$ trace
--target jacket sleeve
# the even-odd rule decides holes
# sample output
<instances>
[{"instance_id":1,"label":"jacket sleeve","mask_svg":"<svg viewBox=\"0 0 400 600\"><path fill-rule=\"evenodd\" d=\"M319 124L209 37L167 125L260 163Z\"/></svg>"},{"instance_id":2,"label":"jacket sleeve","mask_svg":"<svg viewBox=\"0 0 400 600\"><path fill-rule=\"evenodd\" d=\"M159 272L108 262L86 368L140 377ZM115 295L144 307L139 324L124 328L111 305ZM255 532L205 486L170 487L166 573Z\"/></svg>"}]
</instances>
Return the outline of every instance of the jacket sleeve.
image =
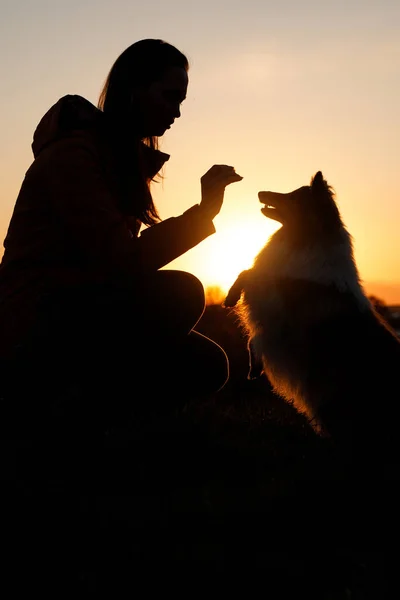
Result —
<instances>
[{"instance_id":1,"label":"jacket sleeve","mask_svg":"<svg viewBox=\"0 0 400 600\"><path fill-rule=\"evenodd\" d=\"M166 265L176 258L195 246L207 237L215 232L215 228L212 221L204 218L200 210L199 205L195 205L177 217L172 217L142 231L137 243L140 250L141 262L147 265L147 269L158 269Z\"/></svg>"},{"instance_id":2,"label":"jacket sleeve","mask_svg":"<svg viewBox=\"0 0 400 600\"><path fill-rule=\"evenodd\" d=\"M138 237L133 237L123 216L118 209L115 197L106 180L95 145L82 140L68 140L56 144L41 156L44 162L41 167L46 170L47 192L50 202L54 204L57 217L68 234L93 267L110 275L126 277L159 269L184 253L215 232L213 221L204 217L198 205L194 206L181 215L167 219L147 229Z\"/></svg>"}]
</instances>

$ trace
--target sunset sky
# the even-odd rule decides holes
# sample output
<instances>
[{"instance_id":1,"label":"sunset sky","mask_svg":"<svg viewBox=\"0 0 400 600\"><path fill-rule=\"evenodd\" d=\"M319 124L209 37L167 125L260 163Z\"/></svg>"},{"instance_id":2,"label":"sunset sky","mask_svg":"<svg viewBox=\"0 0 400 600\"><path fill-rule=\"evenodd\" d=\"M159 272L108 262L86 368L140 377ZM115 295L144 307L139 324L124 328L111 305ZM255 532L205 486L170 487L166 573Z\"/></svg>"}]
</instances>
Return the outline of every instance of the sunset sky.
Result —
<instances>
[{"instance_id":1,"label":"sunset sky","mask_svg":"<svg viewBox=\"0 0 400 600\"><path fill-rule=\"evenodd\" d=\"M366 289L389 303L400 303L400 29L400 0L233 0L192 2L188 0L0 0L0 69L2 89L0 97L0 235L3 241L23 176L32 161L31 144L35 127L46 110L64 94L79 94L96 104L103 83L115 59L130 44L145 37L162 38L175 45L188 56L190 63L188 96L182 107L182 116L161 141L161 149L172 155L164 171L164 181L153 188L161 217L176 216L200 200L200 177L215 163L233 165L244 180L227 188L224 206L214 222L218 232L169 266L193 271L206 286L219 285L226 291L240 270L250 265L254 256L277 226L259 213L258 190L288 191L306 184L318 169L335 189L341 214L354 240L356 260Z\"/></svg>"}]
</instances>

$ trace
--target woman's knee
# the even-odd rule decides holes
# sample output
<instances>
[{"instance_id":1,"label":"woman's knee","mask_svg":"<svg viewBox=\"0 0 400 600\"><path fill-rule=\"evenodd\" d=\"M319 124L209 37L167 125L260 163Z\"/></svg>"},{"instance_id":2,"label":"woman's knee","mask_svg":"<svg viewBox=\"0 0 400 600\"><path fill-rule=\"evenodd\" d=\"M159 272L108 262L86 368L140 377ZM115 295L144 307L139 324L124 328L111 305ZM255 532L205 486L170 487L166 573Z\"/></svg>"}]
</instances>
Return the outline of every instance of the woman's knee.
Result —
<instances>
[{"instance_id":1,"label":"woman's knee","mask_svg":"<svg viewBox=\"0 0 400 600\"><path fill-rule=\"evenodd\" d=\"M162 286L166 285L171 286L175 291L179 289L179 295L188 301L200 303L202 308L204 309L205 301L205 293L203 284L196 276L189 272L178 270L162 270L157 272L156 277L160 282Z\"/></svg>"},{"instance_id":2,"label":"woman's knee","mask_svg":"<svg viewBox=\"0 0 400 600\"><path fill-rule=\"evenodd\" d=\"M194 275L188 272L176 270L161 270L156 273L150 282L145 284L147 291L146 295L152 295L148 299L150 305L157 303L162 314L167 315L177 315L180 322L185 324L185 328L189 331L194 327L204 313L206 304L204 287L201 281Z\"/></svg>"}]
</instances>

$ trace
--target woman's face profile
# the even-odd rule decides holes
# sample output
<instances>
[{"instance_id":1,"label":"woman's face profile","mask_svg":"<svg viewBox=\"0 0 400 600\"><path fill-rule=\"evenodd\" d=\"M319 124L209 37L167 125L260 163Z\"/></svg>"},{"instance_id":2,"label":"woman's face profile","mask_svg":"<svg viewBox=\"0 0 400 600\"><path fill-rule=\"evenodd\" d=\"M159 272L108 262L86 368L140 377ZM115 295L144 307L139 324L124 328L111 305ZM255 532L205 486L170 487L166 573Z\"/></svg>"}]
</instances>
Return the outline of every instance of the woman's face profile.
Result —
<instances>
[{"instance_id":1,"label":"woman's face profile","mask_svg":"<svg viewBox=\"0 0 400 600\"><path fill-rule=\"evenodd\" d=\"M164 73L160 79L153 82L145 88L141 88L136 97L135 108L139 110L140 133L142 137L161 136L169 129L175 120L180 117L180 105L186 97L188 82L188 75L185 69L177 67L170 67Z\"/></svg>"}]
</instances>

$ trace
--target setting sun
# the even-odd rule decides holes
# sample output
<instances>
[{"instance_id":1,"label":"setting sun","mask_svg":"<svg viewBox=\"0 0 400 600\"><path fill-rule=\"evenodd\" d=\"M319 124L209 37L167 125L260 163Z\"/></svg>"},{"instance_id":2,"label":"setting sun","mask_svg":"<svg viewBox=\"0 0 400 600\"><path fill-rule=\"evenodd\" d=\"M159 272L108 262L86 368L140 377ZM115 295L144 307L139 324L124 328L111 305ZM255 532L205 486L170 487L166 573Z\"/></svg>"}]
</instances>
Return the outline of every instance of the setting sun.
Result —
<instances>
[{"instance_id":1,"label":"setting sun","mask_svg":"<svg viewBox=\"0 0 400 600\"><path fill-rule=\"evenodd\" d=\"M241 271L251 266L256 255L266 242L272 233L278 229L279 224L269 220L255 218L240 222L233 221L218 228L218 235L210 239L206 249L203 262L207 266L207 270L202 277L206 286L218 286L225 294Z\"/></svg>"}]
</instances>

